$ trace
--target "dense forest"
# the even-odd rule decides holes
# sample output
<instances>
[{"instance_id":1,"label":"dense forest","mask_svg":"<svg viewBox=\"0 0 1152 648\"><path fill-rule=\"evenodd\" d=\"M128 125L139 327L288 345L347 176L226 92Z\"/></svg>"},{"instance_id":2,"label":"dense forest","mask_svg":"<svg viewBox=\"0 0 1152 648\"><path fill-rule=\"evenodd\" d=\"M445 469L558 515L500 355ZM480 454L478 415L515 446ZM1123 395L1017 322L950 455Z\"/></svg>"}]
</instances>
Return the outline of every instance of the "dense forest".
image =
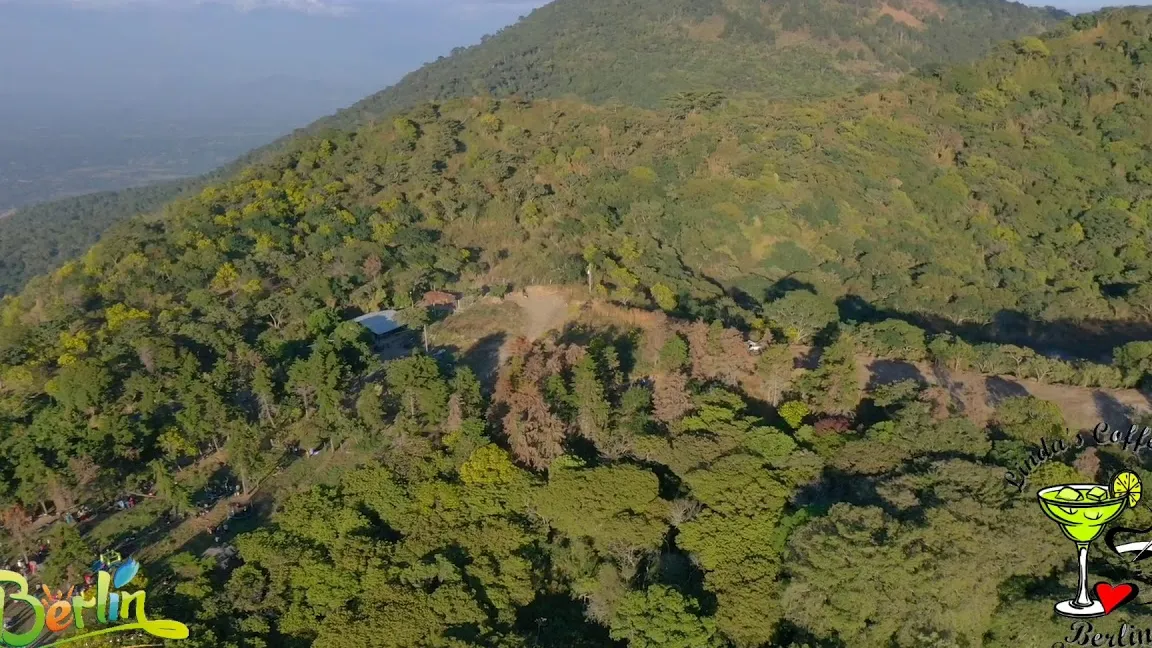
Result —
<instances>
[{"instance_id":1,"label":"dense forest","mask_svg":"<svg viewBox=\"0 0 1152 648\"><path fill-rule=\"evenodd\" d=\"M520 343L501 373L489 407L468 369L440 368L424 355L393 363L384 374L382 396L362 391L355 409L330 421L377 457L332 483L288 497L269 524L236 540L244 562L221 587L210 563L179 554L171 560L177 583L165 599L173 613L192 622L191 646L506 646L567 647L883 646L934 647L1048 645L1067 634L1066 624L1052 620L1049 600L1067 591L1069 547L1028 496L1006 493L1002 472L1015 452L1062 425L1034 403L1008 401L995 428L982 430L908 384L893 384L868 395L878 418L829 415L860 395L841 352L852 340L838 339L821 368L786 389L804 399L783 404L772 424L753 413L738 385L772 372L773 361L757 363L723 327L658 325L645 331L616 334L579 329L534 344ZM1072 467L1056 464L1032 476L1036 485L1087 479L1122 456L1092 448ZM1116 614L1129 623L1147 623L1150 617L1137 609ZM840 391L839 403L810 397L825 390ZM1147 523L1146 510L1125 521ZM1101 566L1118 575L1124 566Z\"/></svg>"},{"instance_id":2,"label":"dense forest","mask_svg":"<svg viewBox=\"0 0 1152 648\"><path fill-rule=\"evenodd\" d=\"M1050 28L1063 13L997 1L977 2L844 3L831 0L816 3L596 1L558 0L473 47L464 48L413 73L394 86L303 130L312 135L329 128L350 129L429 100L485 95L559 98L569 96L597 103L613 100L655 108L669 102L673 107L692 108L698 92L749 93L770 97L824 97L848 92L861 84L891 79L920 65L976 59L998 42ZM0 218L0 294L16 292L30 277L49 272L93 243L110 223L161 207L187 186L203 186L212 177L111 194L63 200L26 209L9 218ZM227 175L262 156L259 150L220 172ZM267 148L278 149L291 137Z\"/></svg>"},{"instance_id":3,"label":"dense forest","mask_svg":"<svg viewBox=\"0 0 1152 648\"><path fill-rule=\"evenodd\" d=\"M142 492L176 520L194 509L196 492L178 477L207 454L223 455L243 497L253 494L291 447L320 448L351 463L321 482L276 490L270 518L234 539L240 562L229 571L182 544L146 561L150 604L193 628L185 646L451 647L1008 647L1055 644L1069 633L1051 607L1075 586L1074 546L1038 508L1032 489L1052 484L1102 482L1124 465L1148 480L1147 460L1113 445L1076 448L1030 472L1023 493L1005 482L1043 442L1074 442L1057 406L1028 396L1002 398L986 426L972 421L948 391L911 380L862 385L855 370L861 354L1093 386L1147 385L1152 345L1138 336L1152 312L1148 230L1152 199L1152 10L1127 9L1078 17L1045 35L1007 42L976 63L927 70L879 90L817 101L756 99L731 93L686 92L657 109L553 100L470 98L423 104L355 130L297 138L242 171L115 228L84 254L0 301L0 518L11 553L27 552L37 544L29 510L69 510L86 497ZM608 324L582 321L534 340L512 339L495 375L472 371L468 349L383 360L354 316L389 307L411 328L421 328L433 316L419 304L425 290L450 289L473 297L546 282L586 286L594 298L637 315ZM1022 346L989 344L1023 330L1031 342L1047 330L1068 333L1083 351L1100 332L1114 364L1055 361ZM49 574L74 581L94 547L70 527L57 527ZM1152 585L1147 569L1094 548L1091 569L1103 580ZM1110 614L1107 624L1152 625L1144 605ZM1144 506L1124 512L1119 525L1148 528L1152 512ZM814 347L808 369L793 364L796 347Z\"/></svg>"}]
</instances>

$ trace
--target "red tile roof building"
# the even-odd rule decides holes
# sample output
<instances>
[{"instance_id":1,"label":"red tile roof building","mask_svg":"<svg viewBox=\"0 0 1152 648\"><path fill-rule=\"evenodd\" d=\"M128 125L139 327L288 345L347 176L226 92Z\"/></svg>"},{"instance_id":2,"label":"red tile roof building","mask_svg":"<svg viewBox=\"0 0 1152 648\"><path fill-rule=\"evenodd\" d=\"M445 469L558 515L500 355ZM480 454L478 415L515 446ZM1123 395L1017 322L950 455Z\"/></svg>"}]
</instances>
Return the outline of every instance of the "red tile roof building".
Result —
<instances>
[{"instance_id":1,"label":"red tile roof building","mask_svg":"<svg viewBox=\"0 0 1152 648\"><path fill-rule=\"evenodd\" d=\"M430 291L425 293L421 301L421 305L426 307L447 306L455 306L458 298L454 294L442 291Z\"/></svg>"}]
</instances>

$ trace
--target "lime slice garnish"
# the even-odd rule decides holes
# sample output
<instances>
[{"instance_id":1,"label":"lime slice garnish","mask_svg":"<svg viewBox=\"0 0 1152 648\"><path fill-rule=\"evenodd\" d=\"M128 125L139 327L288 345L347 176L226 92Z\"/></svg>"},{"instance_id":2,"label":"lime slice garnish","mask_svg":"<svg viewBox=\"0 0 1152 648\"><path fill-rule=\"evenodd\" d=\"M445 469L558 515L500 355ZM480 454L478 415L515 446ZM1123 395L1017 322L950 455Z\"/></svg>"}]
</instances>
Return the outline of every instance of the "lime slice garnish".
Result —
<instances>
[{"instance_id":1,"label":"lime slice garnish","mask_svg":"<svg viewBox=\"0 0 1152 648\"><path fill-rule=\"evenodd\" d=\"M1139 502L1141 494L1141 484L1138 476L1134 472L1126 471L1117 475L1113 480L1111 491L1113 497L1127 496L1128 507L1134 507Z\"/></svg>"}]
</instances>

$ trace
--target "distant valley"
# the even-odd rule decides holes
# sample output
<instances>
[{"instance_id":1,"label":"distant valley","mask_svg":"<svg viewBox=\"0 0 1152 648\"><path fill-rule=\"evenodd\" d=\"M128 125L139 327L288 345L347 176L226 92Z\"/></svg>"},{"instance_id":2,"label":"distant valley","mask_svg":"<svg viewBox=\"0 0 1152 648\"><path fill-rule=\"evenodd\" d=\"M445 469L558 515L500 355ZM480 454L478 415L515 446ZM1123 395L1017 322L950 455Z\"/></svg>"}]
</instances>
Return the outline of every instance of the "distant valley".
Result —
<instances>
[{"instance_id":1,"label":"distant valley","mask_svg":"<svg viewBox=\"0 0 1152 648\"><path fill-rule=\"evenodd\" d=\"M121 100L107 98L93 103L71 101L67 93L14 96L0 92L0 211L69 196L141 186L205 173L351 102L364 93L365 88L350 84L326 83L287 77L271 77L250 83L200 84L191 91L179 87L155 88L145 101L132 101L128 90Z\"/></svg>"},{"instance_id":2,"label":"distant valley","mask_svg":"<svg viewBox=\"0 0 1152 648\"><path fill-rule=\"evenodd\" d=\"M144 186L206 173L387 86L420 65L510 23L530 7L484 6L470 12L452 11L444 5L397 7L367 3L357 7L354 16L316 15L274 7L243 12L220 3L140 3L122 7L72 6L68 3L10 0L0 5L0 212L70 196Z\"/></svg>"}]
</instances>

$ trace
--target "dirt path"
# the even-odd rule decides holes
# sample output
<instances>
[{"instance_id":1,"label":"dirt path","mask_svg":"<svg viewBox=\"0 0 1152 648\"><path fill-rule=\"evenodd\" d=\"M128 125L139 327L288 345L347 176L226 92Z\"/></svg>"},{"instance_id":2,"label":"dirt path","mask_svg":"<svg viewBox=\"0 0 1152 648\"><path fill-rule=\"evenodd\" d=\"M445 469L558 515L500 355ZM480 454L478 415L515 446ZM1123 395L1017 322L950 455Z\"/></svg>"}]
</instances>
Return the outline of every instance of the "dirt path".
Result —
<instances>
[{"instance_id":1,"label":"dirt path","mask_svg":"<svg viewBox=\"0 0 1152 648\"><path fill-rule=\"evenodd\" d=\"M235 505L239 507L251 506L255 511L265 507L269 513L278 498L310 488L320 478L334 470L338 470L350 462L354 465L357 460L356 454L346 449L333 450L327 447L315 457L302 456L293 460L289 455L280 456L275 468L270 469L259 481L250 493L233 495L222 498L202 515L194 515L182 520L168 531L163 540L147 547L139 553L138 558L142 563L154 563L193 545L199 535L204 534L204 544L214 547L228 544L236 528L221 534L224 539L221 543L210 542L210 531L229 521L231 507Z\"/></svg>"},{"instance_id":2,"label":"dirt path","mask_svg":"<svg viewBox=\"0 0 1152 648\"><path fill-rule=\"evenodd\" d=\"M970 371L953 372L937 369L930 363L910 363L879 359L862 355L857 357L858 375L862 385L886 383L905 378L915 379L933 386L945 387L966 416L980 424L985 424L999 402L1008 397L1029 395L1056 403L1062 410L1070 427L1089 430L1102 420L1112 426L1125 425L1134 415L1152 412L1152 396L1130 389L1105 389L1049 384L1007 376L987 375ZM464 312L449 319L463 351L487 350L492 370L507 361L509 342L519 335L534 339L583 317L591 322L611 322L642 329L657 325L663 319L654 313L594 300L589 303L586 291L573 287L531 286L489 305L491 312L469 318ZM793 350L798 359L808 355L810 349L796 346Z\"/></svg>"},{"instance_id":3,"label":"dirt path","mask_svg":"<svg viewBox=\"0 0 1152 648\"><path fill-rule=\"evenodd\" d=\"M170 530L161 541L148 546L138 553L137 559L144 564L155 562L177 551L188 544L198 535L218 526L228 519L229 508L234 504L244 505L250 500L251 494L223 498L204 514L199 516L193 515L182 521Z\"/></svg>"},{"instance_id":4,"label":"dirt path","mask_svg":"<svg viewBox=\"0 0 1152 648\"><path fill-rule=\"evenodd\" d=\"M524 313L524 319L520 324L521 334L531 340L535 340L551 330L563 327L570 319L570 305L579 306L579 302L572 304L568 295L557 289L540 286L532 286L510 296L510 300L520 306Z\"/></svg>"},{"instance_id":5,"label":"dirt path","mask_svg":"<svg viewBox=\"0 0 1152 648\"><path fill-rule=\"evenodd\" d=\"M581 302L574 302L566 290L543 286L531 286L506 298L520 307L523 316L518 325L517 333L531 340L536 340L551 330L563 328L577 311ZM501 366L508 358L510 338L500 347L499 360Z\"/></svg>"},{"instance_id":6,"label":"dirt path","mask_svg":"<svg viewBox=\"0 0 1152 648\"><path fill-rule=\"evenodd\" d=\"M1152 396L1134 389L1106 389L1044 383L1010 376L988 375L971 371L951 371L937 369L929 363L908 363L858 356L858 376L863 384L877 384L908 378L921 380L929 385L946 387L956 403L961 406L966 416L980 424L986 423L999 401L1014 396L1032 396L1055 403L1060 407L1069 426L1075 429L1090 429L1103 420L1113 427L1124 425L1138 415L1152 412Z\"/></svg>"}]
</instances>

